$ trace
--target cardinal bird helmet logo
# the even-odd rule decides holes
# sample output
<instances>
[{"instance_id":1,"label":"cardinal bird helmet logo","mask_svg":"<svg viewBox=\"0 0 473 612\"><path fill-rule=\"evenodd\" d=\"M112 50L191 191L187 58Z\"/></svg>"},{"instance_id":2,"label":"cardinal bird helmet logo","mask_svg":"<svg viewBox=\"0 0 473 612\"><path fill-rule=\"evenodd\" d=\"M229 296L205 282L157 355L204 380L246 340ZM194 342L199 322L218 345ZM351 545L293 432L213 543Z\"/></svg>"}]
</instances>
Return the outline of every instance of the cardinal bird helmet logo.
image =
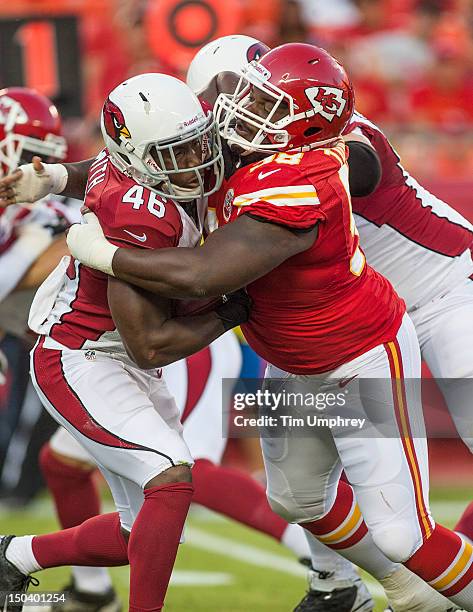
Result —
<instances>
[{"instance_id":1,"label":"cardinal bird helmet logo","mask_svg":"<svg viewBox=\"0 0 473 612\"><path fill-rule=\"evenodd\" d=\"M268 46L261 42L256 42L248 48L247 53L247 61L249 62L253 61L257 61L271 49Z\"/></svg>"},{"instance_id":2,"label":"cardinal bird helmet logo","mask_svg":"<svg viewBox=\"0 0 473 612\"><path fill-rule=\"evenodd\" d=\"M118 145L120 145L122 136L127 139L131 138L130 132L126 126L124 116L119 107L108 98L105 103L103 109L103 117L105 129L110 138Z\"/></svg>"}]
</instances>

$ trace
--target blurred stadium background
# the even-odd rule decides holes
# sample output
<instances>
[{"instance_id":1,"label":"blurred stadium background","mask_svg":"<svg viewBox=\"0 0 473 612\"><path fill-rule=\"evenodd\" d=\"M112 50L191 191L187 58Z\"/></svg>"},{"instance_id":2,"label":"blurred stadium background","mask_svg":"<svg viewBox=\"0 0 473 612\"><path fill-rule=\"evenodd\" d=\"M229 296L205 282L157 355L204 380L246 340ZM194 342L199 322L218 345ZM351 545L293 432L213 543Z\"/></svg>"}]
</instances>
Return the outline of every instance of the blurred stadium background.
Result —
<instances>
[{"instance_id":1,"label":"blurred stadium background","mask_svg":"<svg viewBox=\"0 0 473 612\"><path fill-rule=\"evenodd\" d=\"M290 41L307 41L325 47L345 65L354 81L358 110L383 127L400 153L403 165L427 187L473 221L473 2L468 0L13 0L0 2L0 86L31 86L53 99L61 111L69 147L69 162L93 156L102 146L98 122L99 110L108 92L126 77L142 72L160 71L182 77L193 54L210 39L233 33L244 33L257 37L271 46ZM197 509L191 516L186 543L181 549L167 608L176 611L288 611L298 601L304 589L304 570L267 539ZM32 533L46 531L55 526L52 506L43 492L35 458L40 445L56 427L47 418L41 419L29 403L27 385L27 343L6 335L0 346L9 357L10 367L7 384L0 389L0 532ZM472 459L451 432L452 438L432 440L431 450L434 514L448 525L453 524L472 495ZM247 440L231 440L224 461L241 466L258 476L261 467L258 446ZM68 572L59 569L45 574L41 588L61 588ZM262 366L248 348L244 346L246 374L258 373ZM113 570L116 584L126 600L126 569ZM437 410L428 425L448 427L447 415Z\"/></svg>"}]
</instances>

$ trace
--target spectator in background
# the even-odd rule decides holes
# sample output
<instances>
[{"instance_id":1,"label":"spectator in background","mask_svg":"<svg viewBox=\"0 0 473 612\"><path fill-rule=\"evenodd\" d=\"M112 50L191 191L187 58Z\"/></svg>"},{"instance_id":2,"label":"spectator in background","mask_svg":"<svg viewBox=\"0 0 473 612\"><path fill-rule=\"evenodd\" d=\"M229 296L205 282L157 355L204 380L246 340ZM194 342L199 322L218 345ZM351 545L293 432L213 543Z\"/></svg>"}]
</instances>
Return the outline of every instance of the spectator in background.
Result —
<instances>
[{"instance_id":1,"label":"spectator in background","mask_svg":"<svg viewBox=\"0 0 473 612\"><path fill-rule=\"evenodd\" d=\"M473 168L473 157L470 153L473 133L473 54L472 46L473 4L470 0L334 0L330 2L299 0L304 19L308 24L308 31L305 35L326 48L348 67L354 83L358 109L376 122L380 121L401 150L405 164L422 176L441 174L446 177L471 176Z\"/></svg>"},{"instance_id":2,"label":"spectator in background","mask_svg":"<svg viewBox=\"0 0 473 612\"><path fill-rule=\"evenodd\" d=\"M436 127L451 129L472 127L473 123L473 83L472 46L470 33L465 23L449 15L443 21L436 30L432 46L435 56L435 60L429 70L424 74L422 79L413 83L410 92L410 104L414 117L415 122L423 125L429 129Z\"/></svg>"},{"instance_id":3,"label":"spectator in background","mask_svg":"<svg viewBox=\"0 0 473 612\"><path fill-rule=\"evenodd\" d=\"M304 42L309 40L309 28L303 12L301 3L297 0L286 0L282 4L279 22L279 29L278 34L279 44L295 42Z\"/></svg>"},{"instance_id":4,"label":"spectator in background","mask_svg":"<svg viewBox=\"0 0 473 612\"><path fill-rule=\"evenodd\" d=\"M444 129L440 132L438 144L435 148L435 175L457 182L467 179L471 179L473 164L473 150L472 133L466 129L466 126L460 123L455 127Z\"/></svg>"},{"instance_id":5,"label":"spectator in background","mask_svg":"<svg viewBox=\"0 0 473 612\"><path fill-rule=\"evenodd\" d=\"M473 175L473 163L468 152L473 132L472 58L473 4L472 0L242 0L236 3L241 10L233 21L236 32L250 34L271 46L295 40L312 42L326 48L348 68L354 83L359 111L383 125L412 171L422 176L442 172L449 176L460 166L462 175ZM65 132L69 140L72 160L91 156L102 147L95 119L103 99L114 86L131 75L145 71L162 71L178 76L182 66L174 66L176 58L169 52L157 54L150 44L150 8L165 4L159 0L16 0L15 9L32 13L39 8L45 14L73 13L79 15L83 59L82 64L85 83L85 116L67 122ZM9 5L0 7L0 14L8 14ZM455 147L461 131L461 146ZM429 152L429 164L425 158L425 151ZM464 151L460 160L458 150Z\"/></svg>"},{"instance_id":6,"label":"spectator in background","mask_svg":"<svg viewBox=\"0 0 473 612\"><path fill-rule=\"evenodd\" d=\"M244 20L242 25L243 29L242 33L253 37L264 42L272 47L278 44L277 34L278 28L278 24L280 20L282 0L247 0L244 4Z\"/></svg>"},{"instance_id":7,"label":"spectator in background","mask_svg":"<svg viewBox=\"0 0 473 612\"><path fill-rule=\"evenodd\" d=\"M109 92L128 77L145 72L164 72L175 75L175 70L171 64L165 65L151 52L143 22L148 2L144 0L101 0L107 3L110 9L108 12L102 10L98 14L94 11L84 12L81 22L81 37L84 54L84 77L87 83L85 104L86 114L79 122L66 122L65 131L73 155L70 159L79 159L95 155L103 145L97 120L104 100Z\"/></svg>"},{"instance_id":8,"label":"spectator in background","mask_svg":"<svg viewBox=\"0 0 473 612\"><path fill-rule=\"evenodd\" d=\"M419 4L404 27L388 27L388 20L382 3L375 3L371 0L359 0L357 4L366 11L361 13L366 19L357 34L351 41L351 48L348 60L348 65L354 80L357 94L357 104L360 111L379 121L390 123L405 120L409 112L407 88L411 80L419 80L433 66L434 58L429 39L431 31L439 17L438 11L425 3ZM380 4L371 16L368 7L374 4ZM360 32L371 32L361 36Z\"/></svg>"},{"instance_id":9,"label":"spectator in background","mask_svg":"<svg viewBox=\"0 0 473 612\"><path fill-rule=\"evenodd\" d=\"M416 124L423 124L426 128L471 127L473 120L473 82L471 70L464 58L455 52L439 51L437 61L428 75L419 82L413 84L410 93L410 102Z\"/></svg>"},{"instance_id":10,"label":"spectator in background","mask_svg":"<svg viewBox=\"0 0 473 612\"><path fill-rule=\"evenodd\" d=\"M304 19L310 29L313 36L319 40L333 40L354 28L359 23L360 15L358 10L351 0L332 0L329 2L318 0L299 0Z\"/></svg>"}]
</instances>

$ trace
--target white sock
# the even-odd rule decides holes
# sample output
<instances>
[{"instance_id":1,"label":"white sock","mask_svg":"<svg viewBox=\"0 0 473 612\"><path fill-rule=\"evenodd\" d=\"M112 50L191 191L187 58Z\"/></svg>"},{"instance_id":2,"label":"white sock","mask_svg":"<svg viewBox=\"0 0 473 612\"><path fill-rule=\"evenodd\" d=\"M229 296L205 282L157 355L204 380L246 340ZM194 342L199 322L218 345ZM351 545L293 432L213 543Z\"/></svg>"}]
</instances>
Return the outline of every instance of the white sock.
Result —
<instances>
[{"instance_id":1,"label":"white sock","mask_svg":"<svg viewBox=\"0 0 473 612\"><path fill-rule=\"evenodd\" d=\"M11 563L21 572L26 575L41 570L42 568L37 561L33 553L32 545L32 541L35 536L20 536L12 539L6 550L6 558Z\"/></svg>"},{"instance_id":2,"label":"white sock","mask_svg":"<svg viewBox=\"0 0 473 612\"><path fill-rule=\"evenodd\" d=\"M399 564L397 564L388 559L375 545L369 533L361 540L361 541L347 549L341 550L340 555L345 559L368 572L375 578L379 580L391 574L399 568ZM306 535L312 552L313 565L320 555L328 566L327 571L337 571L330 559L334 559L334 557L329 557L329 553L325 552L321 548L322 544L309 532L305 530ZM316 569L326 570L326 568L319 567L315 565ZM329 551L336 555L336 551Z\"/></svg>"},{"instance_id":3,"label":"white sock","mask_svg":"<svg viewBox=\"0 0 473 612\"><path fill-rule=\"evenodd\" d=\"M322 580L324 584L331 581L351 583L359 579L359 575L354 565L335 551L331 549L312 536L307 538L311 552L311 559L312 567L319 572L330 574L329 576L324 576ZM315 587L312 583L316 581L317 575L311 576L311 585L315 590ZM326 590L318 588L316 590Z\"/></svg>"},{"instance_id":4,"label":"white sock","mask_svg":"<svg viewBox=\"0 0 473 612\"><path fill-rule=\"evenodd\" d=\"M294 524L289 524L281 537L281 543L292 551L293 551L297 558L310 558L310 550L305 535L305 530L298 525Z\"/></svg>"},{"instance_id":5,"label":"white sock","mask_svg":"<svg viewBox=\"0 0 473 612\"><path fill-rule=\"evenodd\" d=\"M94 567L72 566L72 572L76 589L83 592L98 594L105 594L112 586L111 579L107 568L103 567Z\"/></svg>"}]
</instances>

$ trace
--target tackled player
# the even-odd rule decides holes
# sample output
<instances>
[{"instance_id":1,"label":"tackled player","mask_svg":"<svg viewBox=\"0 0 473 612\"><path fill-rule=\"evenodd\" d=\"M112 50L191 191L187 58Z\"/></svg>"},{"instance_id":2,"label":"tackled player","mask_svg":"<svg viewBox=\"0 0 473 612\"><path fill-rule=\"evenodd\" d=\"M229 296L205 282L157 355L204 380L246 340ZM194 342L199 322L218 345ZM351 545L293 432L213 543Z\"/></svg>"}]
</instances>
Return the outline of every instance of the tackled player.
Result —
<instances>
[{"instance_id":1,"label":"tackled player","mask_svg":"<svg viewBox=\"0 0 473 612\"><path fill-rule=\"evenodd\" d=\"M130 611L161 610L193 489L190 468L193 460L183 438L177 407L157 368L197 351L248 317L249 302L242 293L205 314L172 318L170 302L96 272L66 257L38 292L30 316L30 326L41 335L31 357L32 380L46 408L94 458L110 486L118 512L93 518L77 527L44 536L4 537L0 542L0 592L26 589L32 572L61 565L130 565ZM105 102L102 117L103 136L110 148L98 155L91 169L85 203L99 215L109 238L122 246L135 246L147 249L182 245L193 246L200 241L205 211L203 206L186 209L175 202L205 195L218 188L223 169L222 156L211 113L203 114L199 101L185 84L167 75L153 74L136 76L116 88ZM208 174L213 188L204 189L204 176ZM133 143L142 147L139 161Z\"/></svg>"}]
</instances>

